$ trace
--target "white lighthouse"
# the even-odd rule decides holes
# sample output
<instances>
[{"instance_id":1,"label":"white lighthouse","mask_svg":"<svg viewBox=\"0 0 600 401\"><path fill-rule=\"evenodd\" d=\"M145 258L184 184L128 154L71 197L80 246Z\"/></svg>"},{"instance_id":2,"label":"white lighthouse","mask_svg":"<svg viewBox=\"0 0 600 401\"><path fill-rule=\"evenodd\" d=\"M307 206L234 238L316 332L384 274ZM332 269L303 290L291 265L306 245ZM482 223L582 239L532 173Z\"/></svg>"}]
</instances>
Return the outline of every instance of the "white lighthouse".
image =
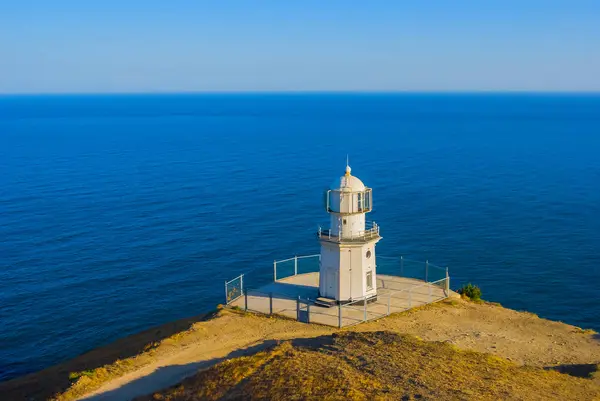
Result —
<instances>
[{"instance_id":1,"label":"white lighthouse","mask_svg":"<svg viewBox=\"0 0 600 401\"><path fill-rule=\"evenodd\" d=\"M361 180L351 174L351 169L347 164L345 174L333 184L326 194L326 209L330 216L330 228L325 230L320 229L318 235L321 245L321 256L319 282L319 297L334 300L338 303L344 303L357 300L366 300L375 299L377 295L376 274L376 258L375 245L380 240L379 227L374 223L366 222L366 214L372 210L372 189L366 187Z\"/></svg>"}]
</instances>

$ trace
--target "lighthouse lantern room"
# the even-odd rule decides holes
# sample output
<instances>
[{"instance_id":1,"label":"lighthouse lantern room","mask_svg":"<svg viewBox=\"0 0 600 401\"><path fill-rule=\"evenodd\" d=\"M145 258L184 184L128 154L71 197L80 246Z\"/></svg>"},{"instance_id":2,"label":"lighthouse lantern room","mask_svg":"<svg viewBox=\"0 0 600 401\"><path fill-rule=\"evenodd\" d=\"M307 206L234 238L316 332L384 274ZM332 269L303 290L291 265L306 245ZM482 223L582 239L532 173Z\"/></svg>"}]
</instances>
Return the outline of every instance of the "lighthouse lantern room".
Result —
<instances>
[{"instance_id":1,"label":"lighthouse lantern room","mask_svg":"<svg viewBox=\"0 0 600 401\"><path fill-rule=\"evenodd\" d=\"M366 187L361 180L351 174L351 168L347 164L345 173L326 193L325 202L326 210L330 215L330 228L325 230L319 229L318 235L321 245L321 250L319 282L319 297L334 300L338 303L345 303L362 299L368 301L377 297L376 273L376 257L375 246L380 239L379 228L375 222L366 222L366 214L372 210L372 189Z\"/></svg>"}]
</instances>

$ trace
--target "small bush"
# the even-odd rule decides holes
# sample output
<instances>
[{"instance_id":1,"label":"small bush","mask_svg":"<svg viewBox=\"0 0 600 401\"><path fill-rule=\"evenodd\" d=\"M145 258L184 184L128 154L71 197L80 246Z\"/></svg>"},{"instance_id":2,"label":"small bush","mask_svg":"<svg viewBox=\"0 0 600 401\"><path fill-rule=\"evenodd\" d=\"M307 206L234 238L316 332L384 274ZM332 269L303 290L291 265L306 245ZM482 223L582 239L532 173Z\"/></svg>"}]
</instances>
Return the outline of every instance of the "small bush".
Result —
<instances>
[{"instance_id":1,"label":"small bush","mask_svg":"<svg viewBox=\"0 0 600 401\"><path fill-rule=\"evenodd\" d=\"M85 371L77 372L70 372L69 374L69 378L71 382L76 381L81 377L85 376L90 377L94 375L94 371L92 370L83 370Z\"/></svg>"},{"instance_id":2,"label":"small bush","mask_svg":"<svg viewBox=\"0 0 600 401\"><path fill-rule=\"evenodd\" d=\"M458 288L458 293L469 298L470 299L474 301L480 301L482 293L481 294L481 289L477 286L470 283L466 284L468 285L463 285L459 290Z\"/></svg>"}]
</instances>

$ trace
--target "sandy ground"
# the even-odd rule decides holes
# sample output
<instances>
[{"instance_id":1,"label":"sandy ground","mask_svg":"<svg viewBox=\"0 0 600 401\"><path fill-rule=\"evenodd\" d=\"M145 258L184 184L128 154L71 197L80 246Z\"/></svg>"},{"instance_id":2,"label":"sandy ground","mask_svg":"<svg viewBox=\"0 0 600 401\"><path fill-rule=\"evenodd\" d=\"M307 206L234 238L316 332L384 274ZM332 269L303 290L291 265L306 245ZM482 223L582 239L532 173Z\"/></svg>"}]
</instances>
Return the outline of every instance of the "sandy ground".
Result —
<instances>
[{"instance_id":1,"label":"sandy ground","mask_svg":"<svg viewBox=\"0 0 600 401\"><path fill-rule=\"evenodd\" d=\"M384 330L415 335L425 340L450 342L460 348L486 352L510 359L516 363L543 367L559 365L580 365L600 363L600 335L565 324L542 319L533 314L515 311L491 304L477 304L460 300L453 300L427 306L342 330L363 331L379 331ZM170 339L163 340L160 345L147 355L147 363L142 367L106 383L97 390L79 399L92 400L128 400L177 383L198 370L229 358L251 353L285 339L317 336L329 334L338 330L330 327L305 324L290 320L222 310L217 318L194 324L190 330Z\"/></svg>"}]
</instances>

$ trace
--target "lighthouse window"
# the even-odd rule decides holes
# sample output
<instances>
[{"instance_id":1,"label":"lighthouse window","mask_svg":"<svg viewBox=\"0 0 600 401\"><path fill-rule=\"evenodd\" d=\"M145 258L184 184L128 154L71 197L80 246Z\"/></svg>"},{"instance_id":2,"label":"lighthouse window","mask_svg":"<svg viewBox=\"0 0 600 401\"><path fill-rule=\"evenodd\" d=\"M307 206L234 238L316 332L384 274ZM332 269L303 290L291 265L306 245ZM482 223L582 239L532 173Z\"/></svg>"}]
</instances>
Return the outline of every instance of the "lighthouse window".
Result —
<instances>
[{"instance_id":1,"label":"lighthouse window","mask_svg":"<svg viewBox=\"0 0 600 401\"><path fill-rule=\"evenodd\" d=\"M347 220L345 219L343 219L343 224L346 225L347 224Z\"/></svg>"},{"instance_id":2,"label":"lighthouse window","mask_svg":"<svg viewBox=\"0 0 600 401\"><path fill-rule=\"evenodd\" d=\"M372 271L370 271L366 273L366 284L367 290L372 290L373 288L373 280Z\"/></svg>"},{"instance_id":3,"label":"lighthouse window","mask_svg":"<svg viewBox=\"0 0 600 401\"><path fill-rule=\"evenodd\" d=\"M372 254L370 250L367 250L366 254L366 258L370 258Z\"/></svg>"},{"instance_id":4,"label":"lighthouse window","mask_svg":"<svg viewBox=\"0 0 600 401\"><path fill-rule=\"evenodd\" d=\"M364 198L364 209L366 210L370 210L371 208L372 192L368 191L370 192L366 192Z\"/></svg>"}]
</instances>

